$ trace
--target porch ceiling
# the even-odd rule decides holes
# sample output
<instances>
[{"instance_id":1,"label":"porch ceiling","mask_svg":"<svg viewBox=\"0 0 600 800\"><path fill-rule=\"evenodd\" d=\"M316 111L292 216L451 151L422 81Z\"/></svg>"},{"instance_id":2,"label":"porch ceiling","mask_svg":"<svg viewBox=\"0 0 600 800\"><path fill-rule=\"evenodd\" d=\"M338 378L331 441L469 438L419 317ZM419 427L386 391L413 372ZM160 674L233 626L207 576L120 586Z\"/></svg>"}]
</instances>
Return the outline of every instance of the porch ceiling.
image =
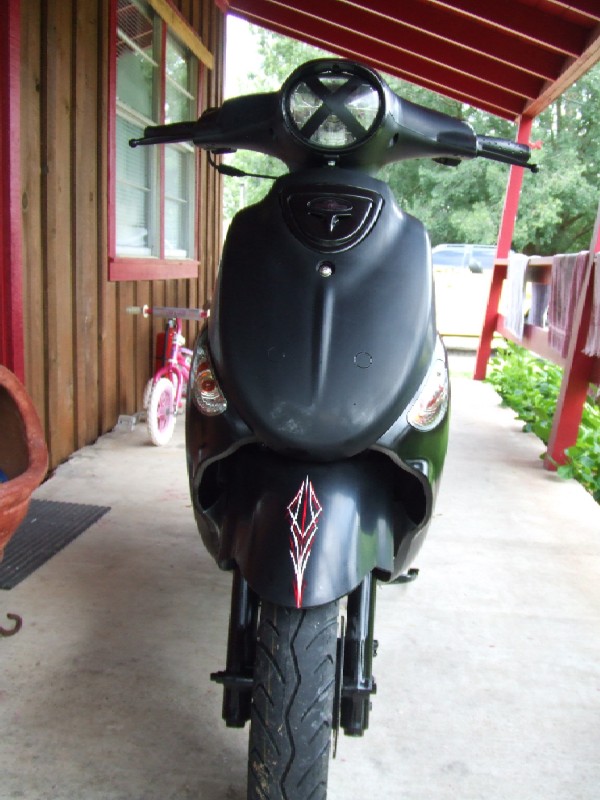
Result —
<instances>
[{"instance_id":1,"label":"porch ceiling","mask_svg":"<svg viewBox=\"0 0 600 800\"><path fill-rule=\"evenodd\" d=\"M341 56L356 59L399 77L510 120L523 116L536 116L600 59L600 0L503 0L499 3L477 0L320 0L220 0L219 5L248 21L326 49Z\"/></svg>"}]
</instances>

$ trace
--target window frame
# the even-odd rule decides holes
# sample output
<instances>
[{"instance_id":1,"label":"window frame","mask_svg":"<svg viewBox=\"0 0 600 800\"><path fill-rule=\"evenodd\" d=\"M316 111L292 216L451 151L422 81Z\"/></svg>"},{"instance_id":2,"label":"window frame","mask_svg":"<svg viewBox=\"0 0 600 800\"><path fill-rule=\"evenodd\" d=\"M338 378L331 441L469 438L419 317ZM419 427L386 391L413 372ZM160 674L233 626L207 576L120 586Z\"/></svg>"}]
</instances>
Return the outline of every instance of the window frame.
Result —
<instances>
[{"instance_id":1,"label":"window frame","mask_svg":"<svg viewBox=\"0 0 600 800\"><path fill-rule=\"evenodd\" d=\"M108 167L107 171L108 208L107 231L108 255L108 281L162 280L198 277L200 263L198 225L200 201L200 159L197 151L193 154L196 176L190 198L193 208L190 212L192 228L190 239L193 245L193 254L188 257L165 257L165 145L156 145L158 165L157 219L159 244L159 254L155 256L130 256L117 253L116 221L117 149L117 0L111 0L109 26L109 61L108 124ZM196 116L202 106L202 90L204 86L204 68L212 66L212 57L188 23L168 0L145 0L160 21L160 53L158 85L161 123L164 118L166 93L166 57L167 35L190 52L195 61Z\"/></svg>"}]
</instances>

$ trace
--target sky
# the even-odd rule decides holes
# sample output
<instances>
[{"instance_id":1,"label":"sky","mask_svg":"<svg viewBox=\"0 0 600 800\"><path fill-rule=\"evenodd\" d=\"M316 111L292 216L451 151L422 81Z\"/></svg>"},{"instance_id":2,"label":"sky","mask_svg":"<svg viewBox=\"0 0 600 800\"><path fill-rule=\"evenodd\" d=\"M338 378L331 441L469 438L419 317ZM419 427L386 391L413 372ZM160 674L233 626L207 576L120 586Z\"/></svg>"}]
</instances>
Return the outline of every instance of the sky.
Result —
<instances>
[{"instance_id":1,"label":"sky","mask_svg":"<svg viewBox=\"0 0 600 800\"><path fill-rule=\"evenodd\" d=\"M256 48L256 41L250 32L248 23L228 13L227 18L226 43L225 98L248 92L253 89L247 83L247 72L258 71L260 64L260 58Z\"/></svg>"}]
</instances>

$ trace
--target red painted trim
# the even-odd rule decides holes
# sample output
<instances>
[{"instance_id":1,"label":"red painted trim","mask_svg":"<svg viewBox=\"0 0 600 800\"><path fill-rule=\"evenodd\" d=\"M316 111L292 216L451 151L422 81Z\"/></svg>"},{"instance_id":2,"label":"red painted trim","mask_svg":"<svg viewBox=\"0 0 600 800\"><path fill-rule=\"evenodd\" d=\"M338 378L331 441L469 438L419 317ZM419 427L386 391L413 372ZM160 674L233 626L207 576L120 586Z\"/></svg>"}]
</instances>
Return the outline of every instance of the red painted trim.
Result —
<instances>
[{"instance_id":1,"label":"red painted trim","mask_svg":"<svg viewBox=\"0 0 600 800\"><path fill-rule=\"evenodd\" d=\"M13 2L0 4L0 117L2 124L0 135L0 362L14 372L20 381L24 381L24 349L21 220L20 132L20 0L11 0Z\"/></svg>"},{"instance_id":2,"label":"red painted trim","mask_svg":"<svg viewBox=\"0 0 600 800\"><path fill-rule=\"evenodd\" d=\"M109 260L109 281L161 280L185 278L192 278L197 279L199 275L199 262L195 260L145 259L115 257Z\"/></svg>"},{"instance_id":3,"label":"red painted trim","mask_svg":"<svg viewBox=\"0 0 600 800\"><path fill-rule=\"evenodd\" d=\"M116 35L116 1L112 0L109 5L109 33L108 56L108 73L107 138L108 148L107 171L108 216L107 224L108 256L109 260L115 256L116 250L116 112L117 58ZM109 280L113 279L110 275L110 263L109 266Z\"/></svg>"},{"instance_id":4,"label":"red painted trim","mask_svg":"<svg viewBox=\"0 0 600 800\"><path fill-rule=\"evenodd\" d=\"M158 219L159 241L159 256L161 260L165 260L165 157L165 145L160 145L158 149L159 167L159 196ZM166 86L166 55L167 33L167 26L162 20L161 29L161 52L159 86L159 105L158 114L159 124L164 124L165 120Z\"/></svg>"},{"instance_id":5,"label":"red painted trim","mask_svg":"<svg viewBox=\"0 0 600 800\"><path fill-rule=\"evenodd\" d=\"M9 344L11 327L9 313L10 279L10 179L6 158L10 150L8 146L6 131L3 124L0 128L0 363L9 366ZM9 51L9 27L7 23L7 17L9 13L8 3L0 6L0 118L5 119L8 113L10 93L7 66L10 62Z\"/></svg>"},{"instance_id":6,"label":"red painted trim","mask_svg":"<svg viewBox=\"0 0 600 800\"><path fill-rule=\"evenodd\" d=\"M221 10L224 14L228 12L230 5L230 0L214 0L215 5Z\"/></svg>"}]
</instances>

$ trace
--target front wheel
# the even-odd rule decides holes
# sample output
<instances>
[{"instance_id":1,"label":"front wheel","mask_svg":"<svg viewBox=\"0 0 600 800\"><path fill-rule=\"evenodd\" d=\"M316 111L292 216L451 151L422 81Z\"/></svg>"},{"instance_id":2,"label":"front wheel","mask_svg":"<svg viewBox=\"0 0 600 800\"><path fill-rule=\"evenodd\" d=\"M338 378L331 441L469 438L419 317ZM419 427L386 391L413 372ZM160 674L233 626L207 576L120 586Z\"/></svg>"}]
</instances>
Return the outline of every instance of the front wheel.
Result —
<instances>
[{"instance_id":1,"label":"front wheel","mask_svg":"<svg viewBox=\"0 0 600 800\"><path fill-rule=\"evenodd\" d=\"M326 797L335 685L338 602L333 602L319 607L304 609L283 608L265 601L262 605L258 634L252 700L248 768L248 800L322 800Z\"/></svg>"},{"instance_id":2,"label":"front wheel","mask_svg":"<svg viewBox=\"0 0 600 800\"><path fill-rule=\"evenodd\" d=\"M171 439L175 425L176 418L175 397L175 389L172 382L167 378L160 378L153 386L149 397L147 413L147 424L148 432L153 443L158 446L167 444Z\"/></svg>"}]
</instances>

